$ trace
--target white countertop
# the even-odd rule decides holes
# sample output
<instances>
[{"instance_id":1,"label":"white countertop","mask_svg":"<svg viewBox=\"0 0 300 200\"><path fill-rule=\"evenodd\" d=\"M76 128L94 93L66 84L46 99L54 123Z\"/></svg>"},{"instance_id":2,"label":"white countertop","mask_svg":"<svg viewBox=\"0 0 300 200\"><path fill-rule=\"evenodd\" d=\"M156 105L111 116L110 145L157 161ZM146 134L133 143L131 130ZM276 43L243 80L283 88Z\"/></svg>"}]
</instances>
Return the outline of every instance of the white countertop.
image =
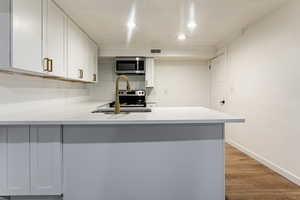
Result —
<instances>
[{"instance_id":1,"label":"white countertop","mask_svg":"<svg viewBox=\"0 0 300 200\"><path fill-rule=\"evenodd\" d=\"M209 109L202 107L153 107L151 113L138 113L120 114L116 115L112 114L94 113L90 113L100 106L107 103L105 102L97 102L87 101L85 102L80 102L60 103L54 102L18 104L0 105L0 125L90 125L121 124L192 124L215 123L240 123L245 121L243 118L235 117Z\"/></svg>"}]
</instances>

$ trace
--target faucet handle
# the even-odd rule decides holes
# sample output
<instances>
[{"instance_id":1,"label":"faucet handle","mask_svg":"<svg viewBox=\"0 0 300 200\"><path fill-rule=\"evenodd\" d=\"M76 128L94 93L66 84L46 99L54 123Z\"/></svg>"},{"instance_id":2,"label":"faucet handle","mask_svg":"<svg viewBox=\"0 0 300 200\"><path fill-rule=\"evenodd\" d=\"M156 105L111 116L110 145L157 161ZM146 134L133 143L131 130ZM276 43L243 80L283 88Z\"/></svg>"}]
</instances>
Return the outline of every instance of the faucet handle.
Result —
<instances>
[{"instance_id":1,"label":"faucet handle","mask_svg":"<svg viewBox=\"0 0 300 200\"><path fill-rule=\"evenodd\" d=\"M131 90L131 88L129 84L127 84L127 91L130 92Z\"/></svg>"}]
</instances>

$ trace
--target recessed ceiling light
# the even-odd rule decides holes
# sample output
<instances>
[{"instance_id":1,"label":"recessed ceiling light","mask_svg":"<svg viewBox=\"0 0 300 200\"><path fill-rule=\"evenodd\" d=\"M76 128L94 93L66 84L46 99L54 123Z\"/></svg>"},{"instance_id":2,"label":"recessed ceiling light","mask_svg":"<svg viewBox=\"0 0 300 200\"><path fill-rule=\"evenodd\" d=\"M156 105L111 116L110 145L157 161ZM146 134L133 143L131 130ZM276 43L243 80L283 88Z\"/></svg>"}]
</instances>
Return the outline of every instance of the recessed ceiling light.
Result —
<instances>
[{"instance_id":1,"label":"recessed ceiling light","mask_svg":"<svg viewBox=\"0 0 300 200\"><path fill-rule=\"evenodd\" d=\"M193 21L192 21L188 23L187 26L190 30L192 30L196 28L197 26L197 24Z\"/></svg>"},{"instance_id":2,"label":"recessed ceiling light","mask_svg":"<svg viewBox=\"0 0 300 200\"><path fill-rule=\"evenodd\" d=\"M127 23L127 27L130 29L134 29L136 26L136 24L132 21L131 21Z\"/></svg>"},{"instance_id":3,"label":"recessed ceiling light","mask_svg":"<svg viewBox=\"0 0 300 200\"><path fill-rule=\"evenodd\" d=\"M186 35L184 34L179 34L178 36L178 40L181 40L182 41L186 39Z\"/></svg>"}]
</instances>

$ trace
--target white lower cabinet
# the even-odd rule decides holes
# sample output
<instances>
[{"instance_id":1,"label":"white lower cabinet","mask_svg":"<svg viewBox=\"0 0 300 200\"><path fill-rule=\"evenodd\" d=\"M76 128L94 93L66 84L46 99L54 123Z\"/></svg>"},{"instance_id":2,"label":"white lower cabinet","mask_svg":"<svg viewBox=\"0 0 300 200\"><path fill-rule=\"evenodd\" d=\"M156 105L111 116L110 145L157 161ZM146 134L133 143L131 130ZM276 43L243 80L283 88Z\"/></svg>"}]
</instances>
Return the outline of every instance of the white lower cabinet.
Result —
<instances>
[{"instance_id":1,"label":"white lower cabinet","mask_svg":"<svg viewBox=\"0 0 300 200\"><path fill-rule=\"evenodd\" d=\"M60 195L62 192L61 185L62 157L61 126L9 126L7 127L0 127L0 196L31 195Z\"/></svg>"}]
</instances>

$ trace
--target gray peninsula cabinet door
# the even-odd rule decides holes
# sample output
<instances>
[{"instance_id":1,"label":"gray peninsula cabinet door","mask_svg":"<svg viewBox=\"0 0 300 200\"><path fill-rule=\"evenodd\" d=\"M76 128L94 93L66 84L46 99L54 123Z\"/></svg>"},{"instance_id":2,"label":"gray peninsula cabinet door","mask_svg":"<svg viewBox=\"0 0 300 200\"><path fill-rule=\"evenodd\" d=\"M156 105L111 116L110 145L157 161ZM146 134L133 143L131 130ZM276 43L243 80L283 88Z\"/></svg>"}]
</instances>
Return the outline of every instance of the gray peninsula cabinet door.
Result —
<instances>
[{"instance_id":1,"label":"gray peninsula cabinet door","mask_svg":"<svg viewBox=\"0 0 300 200\"><path fill-rule=\"evenodd\" d=\"M0 196L29 195L61 195L61 190L62 151L61 126L8 126L6 127L0 127Z\"/></svg>"},{"instance_id":2,"label":"gray peninsula cabinet door","mask_svg":"<svg viewBox=\"0 0 300 200\"><path fill-rule=\"evenodd\" d=\"M30 163L31 185L31 195L58 195L62 194L62 141L62 134L61 126L32 126L30 129L30 157L31 165Z\"/></svg>"},{"instance_id":3,"label":"gray peninsula cabinet door","mask_svg":"<svg viewBox=\"0 0 300 200\"><path fill-rule=\"evenodd\" d=\"M0 189L1 195L20 195L29 194L30 190L29 181L29 145L29 126L11 126L9 127L0 127L0 144L1 154L0 158L1 160L0 164L1 176L1 180L0 178L1 185Z\"/></svg>"}]
</instances>

